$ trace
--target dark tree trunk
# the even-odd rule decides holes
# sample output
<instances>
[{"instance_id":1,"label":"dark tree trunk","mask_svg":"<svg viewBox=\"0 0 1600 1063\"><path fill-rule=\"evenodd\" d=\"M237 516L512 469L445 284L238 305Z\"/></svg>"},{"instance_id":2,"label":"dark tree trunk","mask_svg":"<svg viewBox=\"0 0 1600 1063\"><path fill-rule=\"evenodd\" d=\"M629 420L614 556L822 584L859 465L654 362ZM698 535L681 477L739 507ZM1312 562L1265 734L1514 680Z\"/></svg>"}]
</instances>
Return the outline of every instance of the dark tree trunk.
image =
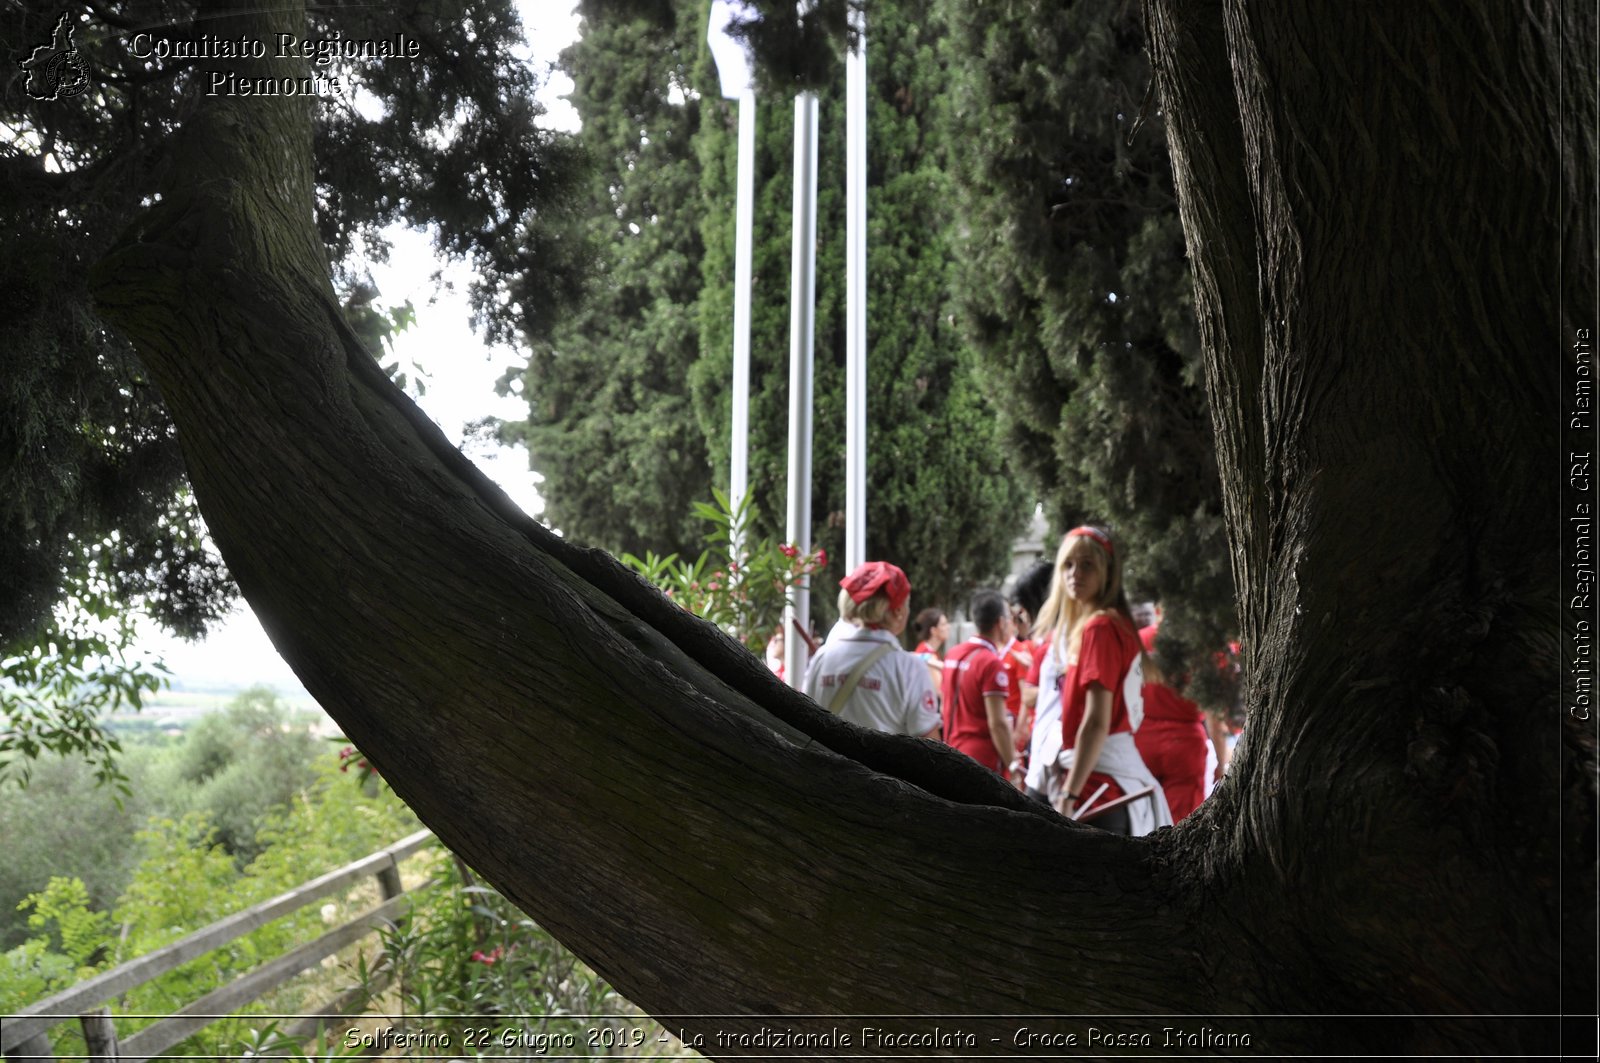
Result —
<instances>
[{"instance_id":1,"label":"dark tree trunk","mask_svg":"<svg viewBox=\"0 0 1600 1063\"><path fill-rule=\"evenodd\" d=\"M1276 914L1279 962L1319 957L1327 982L1276 984L1259 1005L1367 1010L1388 1002L1426 1012L1558 1012L1556 945L1563 930L1556 886L1565 869L1569 1008L1593 1009L1594 851L1566 831L1593 822L1593 778L1566 780L1568 766L1592 763L1593 740L1560 711L1560 385L1572 335L1592 325L1594 168L1593 5L1553 3L1359 4L1301 5L1153 2L1151 35L1197 290L1249 670L1250 743L1215 820L1236 842L1227 852L1252 894L1290 887L1292 902Z\"/></svg>"},{"instance_id":2,"label":"dark tree trunk","mask_svg":"<svg viewBox=\"0 0 1600 1063\"><path fill-rule=\"evenodd\" d=\"M1017 1028L1149 1032L1203 1024L1092 1016L1300 1014L1204 1024L1253 1037L1249 1051L1535 1049L1551 1026L1453 1018L1359 1024L1337 1013L1495 1014L1556 1010L1558 796L1550 486L1543 341L1562 325L1539 278L1558 176L1553 119L1542 105L1560 73L1549 32L1535 25L1435 27L1431 44L1459 60L1430 64L1404 10L1386 27L1334 7L1308 32L1276 8L1223 22L1217 9L1157 4L1153 26L1195 257L1246 629L1256 674L1249 750L1219 797L1179 829L1134 842L1067 825L942 746L856 731L780 685L735 643L675 607L603 555L558 540L516 510L389 383L343 325L311 219L309 133L300 101L208 98L184 132L166 197L95 271L100 305L136 342L178 423L197 496L240 587L303 682L444 841L640 1005L658 1015L737 1015L673 1023L704 1034L765 1026L826 1032L844 1015L960 1015L853 1024L971 1031L975 1046L941 1046L956 1056L1012 1051ZM218 35L260 37L301 28L289 15L248 13L218 23ZM1514 59L1530 86L1494 97L1495 55ZM240 64L242 77L297 75L268 61Z\"/></svg>"}]
</instances>

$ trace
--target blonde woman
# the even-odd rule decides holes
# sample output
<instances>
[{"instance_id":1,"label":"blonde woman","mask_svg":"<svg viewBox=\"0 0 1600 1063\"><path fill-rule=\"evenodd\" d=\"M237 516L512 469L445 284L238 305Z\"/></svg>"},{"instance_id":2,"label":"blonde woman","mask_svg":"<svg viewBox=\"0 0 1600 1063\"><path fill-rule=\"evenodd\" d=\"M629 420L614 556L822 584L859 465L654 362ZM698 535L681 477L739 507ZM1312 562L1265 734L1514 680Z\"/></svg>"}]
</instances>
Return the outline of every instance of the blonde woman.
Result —
<instances>
[{"instance_id":1,"label":"blonde woman","mask_svg":"<svg viewBox=\"0 0 1600 1063\"><path fill-rule=\"evenodd\" d=\"M1143 834L1172 821L1163 793L1139 755L1132 736L1139 722L1129 711L1124 688L1142 650L1122 583L1123 557L1106 530L1085 525L1066 533L1058 551L1051 591L1036 623L1039 630L1051 633L1052 648L1065 667L1061 678L1062 746L1059 791L1050 795L1053 805L1064 815L1073 816L1089 797L1098 806L1150 786L1156 789L1155 801L1139 801L1102 817L1095 825L1120 833Z\"/></svg>"}]
</instances>

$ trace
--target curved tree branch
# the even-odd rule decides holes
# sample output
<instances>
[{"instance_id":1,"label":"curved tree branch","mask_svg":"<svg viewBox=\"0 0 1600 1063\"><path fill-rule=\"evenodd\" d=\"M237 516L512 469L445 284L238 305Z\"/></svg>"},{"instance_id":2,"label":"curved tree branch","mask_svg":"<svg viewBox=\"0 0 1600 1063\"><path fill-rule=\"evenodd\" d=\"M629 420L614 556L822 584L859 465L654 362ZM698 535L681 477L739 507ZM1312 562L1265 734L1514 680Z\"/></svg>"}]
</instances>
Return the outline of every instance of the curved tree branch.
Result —
<instances>
[{"instance_id":1,"label":"curved tree branch","mask_svg":"<svg viewBox=\"0 0 1600 1063\"><path fill-rule=\"evenodd\" d=\"M886 1014L1124 1014L1206 1004L1196 935L1164 895L1160 847L1066 824L944 746L853 729L780 684L733 640L683 612L606 555L564 543L521 513L393 387L343 324L312 223L309 142L303 101L256 97L207 100L179 140L172 187L94 274L98 303L136 342L178 423L197 498L235 577L277 646L310 690L443 840L627 994L654 1013L766 1015ZM1033 956L1070 957L1073 969L1165 971L1160 980L1020 977ZM227 33L268 36L284 15L239 13ZM241 76L295 76L291 66L241 63ZM1038 900L1020 916L1008 900L1021 894Z\"/></svg>"},{"instance_id":2,"label":"curved tree branch","mask_svg":"<svg viewBox=\"0 0 1600 1063\"><path fill-rule=\"evenodd\" d=\"M134 340L171 410L206 520L247 598L302 681L443 840L634 1000L656 1014L702 1013L686 1030L753 1030L774 1015L796 1030L827 1031L836 1015L957 1014L980 1037L1011 1038L1018 1016L1295 1013L1271 1026L1287 1050L1528 1051L1528 1029L1476 1026L1470 1015L1554 1010L1557 914L1541 875L1554 865L1556 756L1527 723L1551 718L1557 666L1543 614L1555 567L1531 542L1555 541L1548 483L1527 475L1549 449L1544 377L1529 387L1521 340L1554 323L1548 296L1506 286L1536 272L1546 231L1494 178L1513 171L1543 196L1551 175L1529 167L1550 44L1487 3L1469 33L1418 7L1329 7L1311 25L1298 9L1152 0L1152 30L1197 288L1247 643L1263 680L1252 695L1251 744L1224 790L1179 828L1136 842L1065 824L943 746L852 729L776 682L753 657L601 555L561 541L520 513L385 379L342 322L313 222L307 102L266 97L206 99L177 142L164 197L94 271L101 309ZM1475 56L1517 39L1530 76L1524 104L1481 94ZM1485 163L1448 153L1442 112L1459 124L1484 113L1513 139ZM1448 203L1423 179L1398 191L1365 142L1407 145L1415 173L1459 180ZM1391 41L1463 50L1463 63L1373 60L1385 19ZM239 11L218 32L267 38L304 17ZM1493 383L1488 407L1464 380L1433 393L1424 385L1442 363ZM1442 1020L1352 1024L1325 1012L1386 1010ZM298 76L297 68L272 61L239 63L242 77ZM1419 277L1401 307L1373 276ZM1473 274L1479 246L1496 251L1489 279ZM1033 1021L1083 1036L1088 1018ZM1486 483L1508 508L1483 512Z\"/></svg>"}]
</instances>

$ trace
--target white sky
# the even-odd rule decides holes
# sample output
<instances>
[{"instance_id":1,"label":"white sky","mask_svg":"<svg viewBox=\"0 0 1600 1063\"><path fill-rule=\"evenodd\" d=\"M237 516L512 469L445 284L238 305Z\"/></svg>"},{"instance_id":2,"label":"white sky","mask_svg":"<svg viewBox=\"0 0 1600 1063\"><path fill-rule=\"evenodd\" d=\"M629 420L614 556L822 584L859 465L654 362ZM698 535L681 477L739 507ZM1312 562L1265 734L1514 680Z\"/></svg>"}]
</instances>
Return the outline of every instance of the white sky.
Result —
<instances>
[{"instance_id":1,"label":"white sky","mask_svg":"<svg viewBox=\"0 0 1600 1063\"><path fill-rule=\"evenodd\" d=\"M393 246L389 262L370 266L382 307L393 307L412 300L418 323L397 338L394 351L409 373L413 365L425 371L426 392L415 399L457 445L466 424L489 415L522 420L528 413L523 399L494 395L494 383L508 366L521 364L524 355L505 347L490 348L471 331L465 293L471 278L467 267L437 260L427 234L394 227L387 234ZM232 616L202 643L191 644L154 631L140 642L139 650L165 660L175 685L199 688L267 683L289 697L303 695L303 689L248 608L241 603ZM531 61L546 67L578 34L578 18L570 0L519 0L518 5L531 46ZM536 516L543 508L524 447L471 448L467 456L501 485L524 510ZM563 97L573 89L571 79L558 73L550 78L540 95L548 110L547 127L576 130L576 113ZM430 276L440 269L454 288L436 288Z\"/></svg>"}]
</instances>

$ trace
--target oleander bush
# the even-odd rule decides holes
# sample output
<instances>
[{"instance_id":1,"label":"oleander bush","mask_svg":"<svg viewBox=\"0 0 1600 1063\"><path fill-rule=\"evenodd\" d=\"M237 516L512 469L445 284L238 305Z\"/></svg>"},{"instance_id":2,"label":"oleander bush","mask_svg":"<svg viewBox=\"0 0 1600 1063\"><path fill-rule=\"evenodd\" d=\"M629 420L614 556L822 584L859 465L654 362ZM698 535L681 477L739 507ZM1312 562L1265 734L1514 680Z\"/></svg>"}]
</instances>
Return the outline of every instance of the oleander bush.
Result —
<instances>
[{"instance_id":1,"label":"oleander bush","mask_svg":"<svg viewBox=\"0 0 1600 1063\"><path fill-rule=\"evenodd\" d=\"M648 550L643 558L625 552L619 559L686 609L718 625L757 653L781 625L784 611L802 581L827 567L827 552L820 547L804 552L797 545L769 537L756 538L754 505L748 494L735 506L721 490L714 490L714 503L694 502L692 512L707 525L704 551L692 562L674 553L662 556Z\"/></svg>"}]
</instances>

